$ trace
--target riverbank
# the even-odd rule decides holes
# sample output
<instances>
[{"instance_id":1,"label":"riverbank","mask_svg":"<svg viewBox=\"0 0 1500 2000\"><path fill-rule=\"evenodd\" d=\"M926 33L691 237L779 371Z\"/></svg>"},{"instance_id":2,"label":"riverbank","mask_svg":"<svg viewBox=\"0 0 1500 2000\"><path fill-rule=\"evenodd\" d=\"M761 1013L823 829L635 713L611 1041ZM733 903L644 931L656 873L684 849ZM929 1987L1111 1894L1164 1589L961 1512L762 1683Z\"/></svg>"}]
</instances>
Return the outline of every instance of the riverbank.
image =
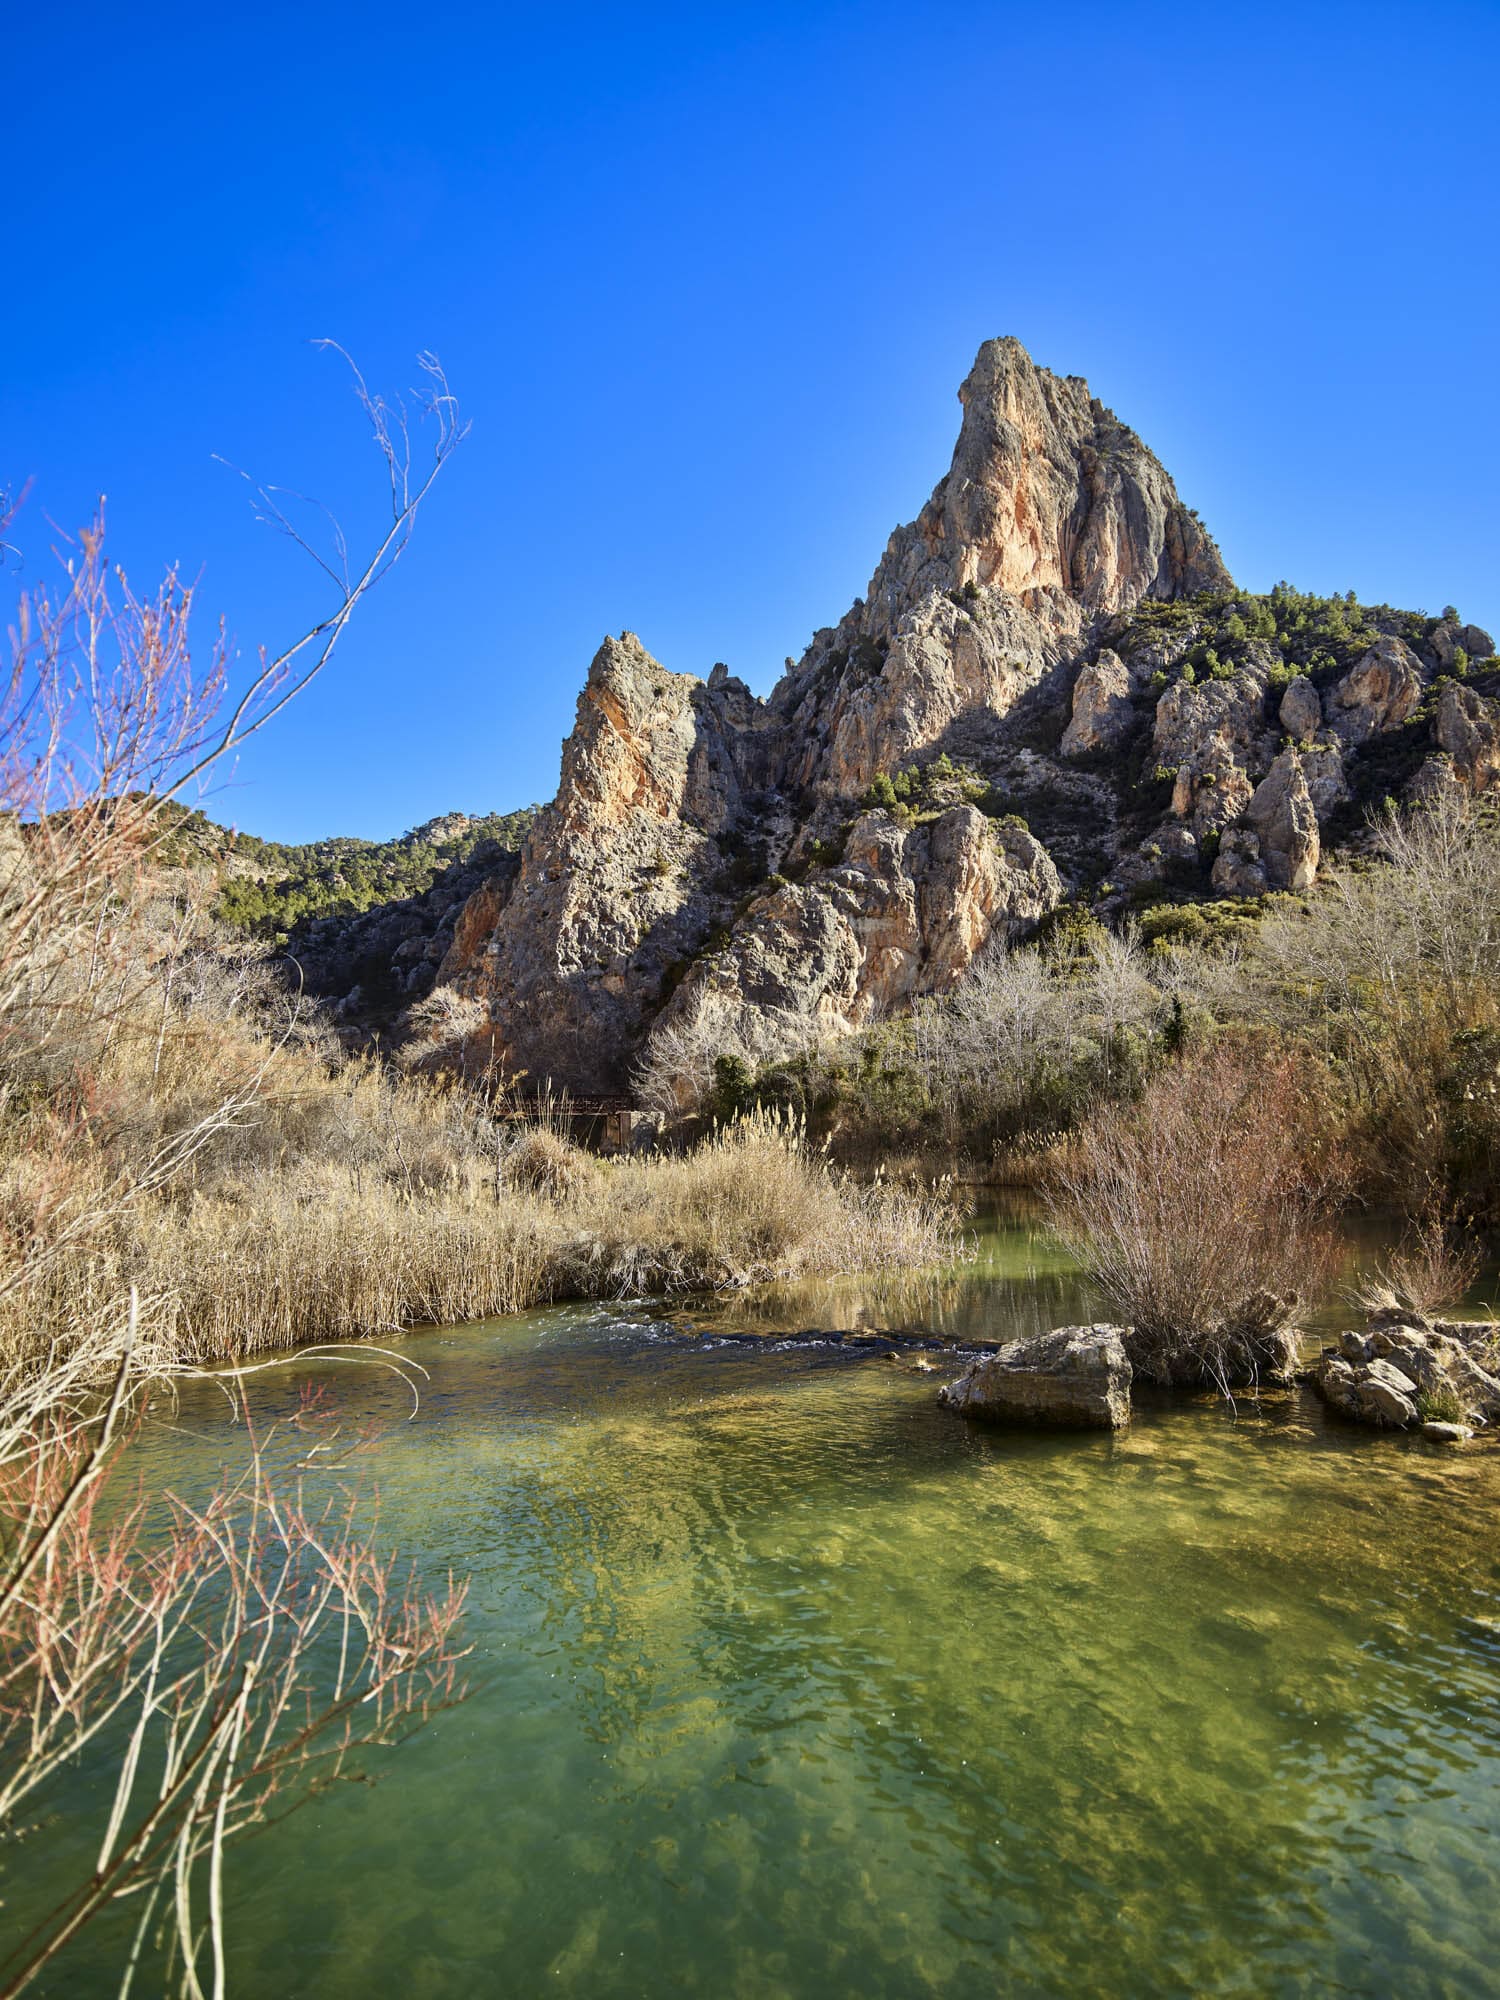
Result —
<instances>
[{"instance_id":1,"label":"riverbank","mask_svg":"<svg viewBox=\"0 0 1500 2000\"><path fill-rule=\"evenodd\" d=\"M791 1120L753 1115L688 1151L599 1160L541 1128L499 1128L500 1145L485 1159L472 1132L456 1129L451 1100L409 1084L399 1093L373 1070L361 1077L349 1122L369 1144L363 1159L312 1158L217 1175L166 1196L136 1200L42 1268L36 1283L0 1300L0 1359L24 1363L35 1328L67 1328L79 1340L137 1290L144 1348L172 1364L228 1361L270 1349L389 1334L412 1325L478 1320L557 1300L720 1292L813 1274L922 1268L949 1261L959 1250L958 1212L946 1190L883 1178L862 1181L831 1166Z\"/></svg>"}]
</instances>

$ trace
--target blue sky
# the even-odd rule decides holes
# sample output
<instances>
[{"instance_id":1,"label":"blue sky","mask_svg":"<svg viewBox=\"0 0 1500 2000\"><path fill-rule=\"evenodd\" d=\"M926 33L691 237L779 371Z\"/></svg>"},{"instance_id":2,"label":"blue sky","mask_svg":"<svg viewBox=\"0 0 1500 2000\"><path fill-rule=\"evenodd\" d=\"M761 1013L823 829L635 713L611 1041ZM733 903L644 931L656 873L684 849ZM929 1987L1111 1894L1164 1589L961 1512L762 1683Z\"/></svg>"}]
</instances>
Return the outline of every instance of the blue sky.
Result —
<instances>
[{"instance_id":1,"label":"blue sky","mask_svg":"<svg viewBox=\"0 0 1500 2000\"><path fill-rule=\"evenodd\" d=\"M216 454L328 503L356 536L379 495L346 382L310 340L337 337L380 386L405 387L419 348L438 352L474 424L399 569L365 607L328 676L251 748L208 803L217 815L266 836L388 835L446 808L501 809L550 795L586 665L605 632L630 627L669 668L704 673L721 658L759 689L862 589L892 526L914 514L946 466L959 417L954 393L983 337L1012 332L1057 372L1081 374L1158 452L1248 588L1293 581L1500 624L1500 407L1494 394L1500 305L1500 7L804 6L594 8L281 6L39 7L6 23L9 188L0 227L11 291L0 333L0 484L34 483L17 535L35 576L55 521L71 527L107 492L114 549L138 581L178 560L244 650L283 640L317 601L311 572L251 518Z\"/></svg>"}]
</instances>

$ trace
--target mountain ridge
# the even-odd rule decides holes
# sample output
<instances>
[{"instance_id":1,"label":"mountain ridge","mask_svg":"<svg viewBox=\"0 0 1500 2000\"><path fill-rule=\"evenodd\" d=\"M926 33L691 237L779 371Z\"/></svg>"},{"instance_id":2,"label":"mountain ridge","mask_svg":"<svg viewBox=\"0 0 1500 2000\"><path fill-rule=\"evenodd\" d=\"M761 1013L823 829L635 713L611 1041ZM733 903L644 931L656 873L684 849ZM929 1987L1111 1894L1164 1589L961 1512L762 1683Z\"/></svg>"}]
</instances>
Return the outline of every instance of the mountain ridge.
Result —
<instances>
[{"instance_id":1,"label":"mountain ridge","mask_svg":"<svg viewBox=\"0 0 1500 2000\"><path fill-rule=\"evenodd\" d=\"M1076 377L1055 377L1008 337L985 342L959 392L963 414L951 464L916 517L891 535L866 591L761 698L721 666L704 679L668 672L629 631L605 641L588 669L556 796L531 827L512 878L445 960L438 976L481 1005L503 1067L587 1089L621 1087L649 1034L713 999L736 1046L767 1049L808 1034L853 1031L953 983L986 945L1080 894L1118 911L1131 896L1196 880L1203 893L1248 896L1311 886L1321 860L1321 830L1354 795L1349 766L1421 720L1427 783L1489 784L1497 731L1485 694L1463 688L1421 713L1447 661L1492 648L1486 633L1388 611L1320 611L1327 653L1295 645L1304 599L1239 593L1214 542L1147 445Z\"/></svg>"},{"instance_id":2,"label":"mountain ridge","mask_svg":"<svg viewBox=\"0 0 1500 2000\"><path fill-rule=\"evenodd\" d=\"M289 943L311 965L353 1029L390 1026L394 1009L443 988L468 1045L501 1072L593 1092L625 1089L648 1040L710 1013L729 1051L761 1060L874 1023L954 984L978 954L1076 900L1110 921L1152 904L1309 891L1328 847L1358 842L1370 804L1500 781L1500 669L1488 634L1461 621L1277 588L1261 595L1238 590L1213 539L1145 443L1075 376L1055 377L1007 336L984 343L959 392L962 417L950 466L914 518L891 533L864 595L813 640L764 698L719 664L706 678L668 671L629 630L603 641L588 669L552 803L522 815L491 867L454 872L416 898L358 918L352 943L331 915L306 921Z\"/></svg>"}]
</instances>

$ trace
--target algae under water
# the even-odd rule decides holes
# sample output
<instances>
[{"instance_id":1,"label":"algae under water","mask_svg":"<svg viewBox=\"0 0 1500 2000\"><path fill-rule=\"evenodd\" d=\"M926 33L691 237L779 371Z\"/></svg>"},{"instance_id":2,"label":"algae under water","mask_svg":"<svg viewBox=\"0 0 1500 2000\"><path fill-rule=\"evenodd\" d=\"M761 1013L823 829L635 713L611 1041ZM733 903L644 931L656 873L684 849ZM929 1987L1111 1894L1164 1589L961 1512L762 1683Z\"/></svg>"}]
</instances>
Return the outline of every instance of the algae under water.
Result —
<instances>
[{"instance_id":1,"label":"algae under water","mask_svg":"<svg viewBox=\"0 0 1500 2000\"><path fill-rule=\"evenodd\" d=\"M1500 1450L1451 1453L1335 1426L1302 1391L1227 1410L1200 1399L1147 1405L1124 1436L984 1433L936 1408L932 1375L818 1346L724 1344L725 1330L926 1322L994 1339L1090 1312L1065 1260L1016 1230L991 1240L978 1270L907 1286L791 1289L665 1324L642 1308L559 1308L405 1341L432 1377L415 1423L388 1378L339 1372L348 1415L392 1421L376 1455L341 1477L379 1484L384 1528L428 1575L470 1573L474 1696L385 1759L378 1785L336 1791L229 1858L231 1990L256 1996L703 1995L726 1996L1500 1994L1500 1550ZM139 1447L152 1484L206 1488L243 1444L208 1396ZM115 1990L120 1932L102 1925L41 1989L81 1997ZM294 1393L299 1363L262 1392L267 1409Z\"/></svg>"}]
</instances>

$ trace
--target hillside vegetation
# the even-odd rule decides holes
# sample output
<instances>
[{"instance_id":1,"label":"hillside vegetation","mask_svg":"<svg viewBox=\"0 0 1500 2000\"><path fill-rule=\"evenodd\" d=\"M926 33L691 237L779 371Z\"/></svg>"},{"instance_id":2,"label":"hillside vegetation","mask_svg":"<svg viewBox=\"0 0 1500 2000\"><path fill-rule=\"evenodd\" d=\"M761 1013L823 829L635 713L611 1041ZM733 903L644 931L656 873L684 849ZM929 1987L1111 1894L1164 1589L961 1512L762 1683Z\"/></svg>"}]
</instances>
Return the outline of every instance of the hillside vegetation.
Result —
<instances>
[{"instance_id":1,"label":"hillside vegetation","mask_svg":"<svg viewBox=\"0 0 1500 2000\"><path fill-rule=\"evenodd\" d=\"M301 845L287 845L236 832L226 848L232 866L218 894L215 913L225 923L258 938L279 943L309 917L360 915L377 905L414 897L430 889L440 874L455 863L483 863L518 850L537 812L530 806L507 814L449 815L389 841L377 842L339 836ZM177 850L186 854L194 834L207 847L217 831L201 811L186 823Z\"/></svg>"},{"instance_id":2,"label":"hillside vegetation","mask_svg":"<svg viewBox=\"0 0 1500 2000\"><path fill-rule=\"evenodd\" d=\"M958 1148L1000 1179L1040 1180L1108 1107L1147 1099L1199 1051L1227 1046L1268 1076L1293 1063L1303 1157L1339 1150L1347 1164L1350 1192L1418 1219L1433 1215L1500 1224L1500 806L1454 794L1404 813L1384 807L1369 826L1369 851L1335 867L1306 895L1154 904L1111 927L1084 905L1066 905L1015 942L992 945L950 992L855 1036L807 1037L799 1048L764 1054L744 1046L738 1014L712 996L651 1044L637 1077L641 1097L666 1119L726 1118L754 1106L792 1112L853 1155Z\"/></svg>"}]
</instances>

